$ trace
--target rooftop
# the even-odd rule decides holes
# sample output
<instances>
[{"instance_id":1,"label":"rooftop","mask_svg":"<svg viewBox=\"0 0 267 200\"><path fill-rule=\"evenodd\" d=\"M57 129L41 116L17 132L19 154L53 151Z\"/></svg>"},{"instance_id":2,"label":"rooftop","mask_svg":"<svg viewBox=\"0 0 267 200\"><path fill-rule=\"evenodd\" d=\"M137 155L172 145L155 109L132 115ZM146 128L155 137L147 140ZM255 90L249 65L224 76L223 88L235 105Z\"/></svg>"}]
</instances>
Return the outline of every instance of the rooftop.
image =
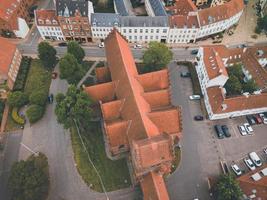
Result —
<instances>
[{"instance_id":1,"label":"rooftop","mask_svg":"<svg viewBox=\"0 0 267 200\"><path fill-rule=\"evenodd\" d=\"M75 16L75 15L78 10L81 14L81 15L85 17L88 16L88 1L86 0L77 0L73 1L67 0L56 0L56 7L57 15L59 16L70 17Z\"/></svg>"},{"instance_id":2,"label":"rooftop","mask_svg":"<svg viewBox=\"0 0 267 200\"><path fill-rule=\"evenodd\" d=\"M57 26L59 25L58 22L56 14L56 11L54 10L36 10L35 12L36 22L38 26Z\"/></svg>"},{"instance_id":3,"label":"rooftop","mask_svg":"<svg viewBox=\"0 0 267 200\"><path fill-rule=\"evenodd\" d=\"M127 9L126 8L124 0L114 0L114 3L117 9L118 14L120 14L122 16L128 16L129 14Z\"/></svg>"},{"instance_id":4,"label":"rooftop","mask_svg":"<svg viewBox=\"0 0 267 200\"><path fill-rule=\"evenodd\" d=\"M129 16L125 17L121 17L120 19L120 22L121 26L126 27L168 27L168 17L164 16L157 16L153 17L149 16Z\"/></svg>"},{"instance_id":5,"label":"rooftop","mask_svg":"<svg viewBox=\"0 0 267 200\"><path fill-rule=\"evenodd\" d=\"M148 0L152 8L155 15L156 16L167 16L167 14L163 5L162 0Z\"/></svg>"},{"instance_id":6,"label":"rooftop","mask_svg":"<svg viewBox=\"0 0 267 200\"><path fill-rule=\"evenodd\" d=\"M1 18L6 21L8 21L10 18L18 8L20 4L20 0L0 0L0 18Z\"/></svg>"},{"instance_id":7,"label":"rooftop","mask_svg":"<svg viewBox=\"0 0 267 200\"><path fill-rule=\"evenodd\" d=\"M174 5L172 6L170 6L166 7L166 10L171 11L171 14L174 15L178 15L185 16L189 14L189 12L196 11L197 11L197 7L195 5L192 0L176 0Z\"/></svg>"},{"instance_id":8,"label":"rooftop","mask_svg":"<svg viewBox=\"0 0 267 200\"><path fill-rule=\"evenodd\" d=\"M169 18L171 28L175 28L173 27L180 28L199 28L199 26L197 16L186 16L178 15L174 15Z\"/></svg>"},{"instance_id":9,"label":"rooftop","mask_svg":"<svg viewBox=\"0 0 267 200\"><path fill-rule=\"evenodd\" d=\"M101 27L114 27L116 25L120 25L120 16L119 14L111 13L92 13L91 16L92 26Z\"/></svg>"}]
</instances>

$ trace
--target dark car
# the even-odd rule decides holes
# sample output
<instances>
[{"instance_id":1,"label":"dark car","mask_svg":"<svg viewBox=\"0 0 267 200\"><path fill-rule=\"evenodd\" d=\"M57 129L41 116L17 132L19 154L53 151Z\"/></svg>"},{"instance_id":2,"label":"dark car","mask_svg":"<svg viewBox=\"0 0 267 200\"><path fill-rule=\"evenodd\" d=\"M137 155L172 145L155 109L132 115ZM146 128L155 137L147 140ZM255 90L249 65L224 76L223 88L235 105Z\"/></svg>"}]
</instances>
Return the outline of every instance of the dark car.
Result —
<instances>
[{"instance_id":1,"label":"dark car","mask_svg":"<svg viewBox=\"0 0 267 200\"><path fill-rule=\"evenodd\" d=\"M227 126L226 125L222 125L221 127L225 136L227 137L231 137L231 135Z\"/></svg>"},{"instance_id":2,"label":"dark car","mask_svg":"<svg viewBox=\"0 0 267 200\"><path fill-rule=\"evenodd\" d=\"M67 43L63 42L59 43L58 42L58 46L64 47L67 46Z\"/></svg>"},{"instance_id":3,"label":"dark car","mask_svg":"<svg viewBox=\"0 0 267 200\"><path fill-rule=\"evenodd\" d=\"M214 128L216 132L219 139L225 138L224 137L224 133L220 125L215 125Z\"/></svg>"},{"instance_id":4,"label":"dark car","mask_svg":"<svg viewBox=\"0 0 267 200\"><path fill-rule=\"evenodd\" d=\"M204 117L200 115L196 115L195 117L194 115L194 120L199 121L203 121L204 119Z\"/></svg>"},{"instance_id":5,"label":"dark car","mask_svg":"<svg viewBox=\"0 0 267 200\"><path fill-rule=\"evenodd\" d=\"M255 118L251 115L247 115L246 118L249 124L251 125L255 125L256 123L256 122Z\"/></svg>"},{"instance_id":6,"label":"dark car","mask_svg":"<svg viewBox=\"0 0 267 200\"><path fill-rule=\"evenodd\" d=\"M262 124L263 122L260 116L259 115L255 115L253 116L257 124Z\"/></svg>"},{"instance_id":7,"label":"dark car","mask_svg":"<svg viewBox=\"0 0 267 200\"><path fill-rule=\"evenodd\" d=\"M190 77L192 75L188 72L181 72L180 75L182 77Z\"/></svg>"},{"instance_id":8,"label":"dark car","mask_svg":"<svg viewBox=\"0 0 267 200\"><path fill-rule=\"evenodd\" d=\"M198 54L198 50L196 49L195 49L191 51L191 54L194 55Z\"/></svg>"}]
</instances>

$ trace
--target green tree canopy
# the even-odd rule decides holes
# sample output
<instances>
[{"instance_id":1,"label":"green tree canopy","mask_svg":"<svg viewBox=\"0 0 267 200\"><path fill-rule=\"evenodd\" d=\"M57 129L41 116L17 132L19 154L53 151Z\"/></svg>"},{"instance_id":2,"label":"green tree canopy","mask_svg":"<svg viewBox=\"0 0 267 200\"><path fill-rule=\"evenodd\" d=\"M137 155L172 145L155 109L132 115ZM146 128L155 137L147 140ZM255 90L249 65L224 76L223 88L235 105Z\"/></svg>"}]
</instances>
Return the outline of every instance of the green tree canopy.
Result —
<instances>
[{"instance_id":1,"label":"green tree canopy","mask_svg":"<svg viewBox=\"0 0 267 200\"><path fill-rule=\"evenodd\" d=\"M149 45L148 49L144 52L143 59L143 61L145 65L145 69L144 69L146 72L155 71L159 70L167 66L168 63L172 60L173 54L165 44L157 42L150 42Z\"/></svg>"},{"instance_id":2,"label":"green tree canopy","mask_svg":"<svg viewBox=\"0 0 267 200\"><path fill-rule=\"evenodd\" d=\"M60 78L62 79L66 79L69 84L77 84L80 80L81 79L83 74L83 70L80 64L78 63L76 58L71 54L67 53L64 57L60 59L59 63L60 73Z\"/></svg>"},{"instance_id":3,"label":"green tree canopy","mask_svg":"<svg viewBox=\"0 0 267 200\"><path fill-rule=\"evenodd\" d=\"M12 199L17 200L45 200L48 194L49 184L49 174L47 157L40 152L38 156L31 156L25 161L23 160L15 163L12 167L10 176L8 182L8 186L11 192Z\"/></svg>"},{"instance_id":4,"label":"green tree canopy","mask_svg":"<svg viewBox=\"0 0 267 200\"><path fill-rule=\"evenodd\" d=\"M267 15L263 16L265 17L259 17L257 21L257 27L259 34L262 30L267 31Z\"/></svg>"},{"instance_id":5,"label":"green tree canopy","mask_svg":"<svg viewBox=\"0 0 267 200\"><path fill-rule=\"evenodd\" d=\"M85 57L85 53L82 47L75 41L71 41L69 42L68 43L67 48L67 52L71 54L76 58L79 63L81 63L84 57Z\"/></svg>"},{"instance_id":6,"label":"green tree canopy","mask_svg":"<svg viewBox=\"0 0 267 200\"><path fill-rule=\"evenodd\" d=\"M243 79L243 75L244 77L241 64L236 64L232 66L227 68L228 73L231 75L232 75L236 76L239 80L240 81L244 80Z\"/></svg>"},{"instance_id":7,"label":"green tree canopy","mask_svg":"<svg viewBox=\"0 0 267 200\"><path fill-rule=\"evenodd\" d=\"M243 89L242 87L243 91L243 92L247 92L252 93L257 90L259 89L255 81L256 80L251 79L250 80L243 84Z\"/></svg>"},{"instance_id":8,"label":"green tree canopy","mask_svg":"<svg viewBox=\"0 0 267 200\"><path fill-rule=\"evenodd\" d=\"M216 186L215 187L215 195L217 200L240 200L243 194L238 183L234 178L232 175L221 175Z\"/></svg>"},{"instance_id":9,"label":"green tree canopy","mask_svg":"<svg viewBox=\"0 0 267 200\"><path fill-rule=\"evenodd\" d=\"M14 107L20 107L27 104L28 100L28 99L27 95L20 91L15 91L8 94L7 102L9 106Z\"/></svg>"},{"instance_id":10,"label":"green tree canopy","mask_svg":"<svg viewBox=\"0 0 267 200\"><path fill-rule=\"evenodd\" d=\"M44 89L40 89L40 90L33 91L30 96L29 99L30 104L45 105L45 104L47 101L47 93Z\"/></svg>"},{"instance_id":11,"label":"green tree canopy","mask_svg":"<svg viewBox=\"0 0 267 200\"><path fill-rule=\"evenodd\" d=\"M53 68L55 66L56 62L56 53L57 53L54 47L52 46L47 42L40 42L38 46L38 55L44 66L48 68Z\"/></svg>"},{"instance_id":12,"label":"green tree canopy","mask_svg":"<svg viewBox=\"0 0 267 200\"><path fill-rule=\"evenodd\" d=\"M69 128L72 124L72 120L75 119L80 122L85 122L82 124L86 124L91 118L92 112L90 105L91 107L91 101L88 95L84 92L78 89L73 85L71 85L68 89L66 95L64 95L60 93L56 96L57 106L56 104L55 114L56 112L58 122L64 125L64 128Z\"/></svg>"},{"instance_id":13,"label":"green tree canopy","mask_svg":"<svg viewBox=\"0 0 267 200\"><path fill-rule=\"evenodd\" d=\"M226 83L225 86L224 86L228 95L237 95L241 94L242 86L239 80L236 76L232 75L230 75L229 78Z\"/></svg>"},{"instance_id":14,"label":"green tree canopy","mask_svg":"<svg viewBox=\"0 0 267 200\"><path fill-rule=\"evenodd\" d=\"M36 122L41 119L45 112L45 107L38 105L34 105L36 104L32 105L27 109L26 114L28 118L30 123L32 124Z\"/></svg>"}]
</instances>

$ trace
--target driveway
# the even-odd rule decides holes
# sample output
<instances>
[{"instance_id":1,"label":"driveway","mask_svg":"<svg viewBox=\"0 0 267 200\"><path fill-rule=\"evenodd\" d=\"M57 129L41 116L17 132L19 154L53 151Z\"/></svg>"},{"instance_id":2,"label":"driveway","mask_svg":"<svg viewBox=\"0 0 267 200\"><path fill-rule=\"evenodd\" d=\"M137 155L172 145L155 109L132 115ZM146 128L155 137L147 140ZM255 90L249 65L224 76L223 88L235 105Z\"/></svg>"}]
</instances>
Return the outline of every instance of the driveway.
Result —
<instances>
[{"instance_id":1,"label":"driveway","mask_svg":"<svg viewBox=\"0 0 267 200\"><path fill-rule=\"evenodd\" d=\"M176 106L181 106L182 108L183 130L181 143L182 147L182 154L180 166L178 168L167 180L167 186L171 199L175 200L179 199L184 200L191 200L198 197L201 200L209 200L208 186L207 181L208 176L212 176L219 173L219 162L220 156L218 148L217 141L211 136L209 131L210 127L208 121L200 122L195 122L193 119L194 115L201 113L199 102L189 101L188 96L192 94L192 84L190 79L180 77L180 72L186 70L187 68L183 66L177 66L175 62L169 65L172 104Z\"/></svg>"},{"instance_id":2,"label":"driveway","mask_svg":"<svg viewBox=\"0 0 267 200\"><path fill-rule=\"evenodd\" d=\"M33 150L37 152L39 151L45 153L48 158L51 182L49 196L48 200L83 200L90 199L99 200L106 199L104 194L92 191L83 181L78 172L75 165L69 132L63 129L62 126L57 123L55 113L54 115L55 104L47 106L46 114L41 121L31 126L28 123L25 127L23 134L22 142ZM111 200L119 200L125 199L134 200L136 193L134 188L127 189L121 190L107 194ZM68 86L66 82L60 79L53 80L49 91L55 95L59 92L66 92ZM19 155L19 159L26 159L31 153L21 145Z\"/></svg>"}]
</instances>

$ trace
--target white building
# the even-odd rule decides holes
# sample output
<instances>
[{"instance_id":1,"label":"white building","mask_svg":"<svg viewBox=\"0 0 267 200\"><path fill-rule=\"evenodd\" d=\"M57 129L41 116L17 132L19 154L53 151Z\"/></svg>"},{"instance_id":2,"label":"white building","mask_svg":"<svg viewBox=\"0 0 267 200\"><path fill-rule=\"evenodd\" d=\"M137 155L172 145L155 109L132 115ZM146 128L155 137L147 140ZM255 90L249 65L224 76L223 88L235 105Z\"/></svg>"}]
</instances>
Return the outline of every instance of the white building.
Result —
<instances>
[{"instance_id":1,"label":"white building","mask_svg":"<svg viewBox=\"0 0 267 200\"><path fill-rule=\"evenodd\" d=\"M64 41L65 39L60 26L57 19L56 12L55 10L35 10L35 22L37 26L37 28L42 38L43 39L60 40Z\"/></svg>"},{"instance_id":2,"label":"white building","mask_svg":"<svg viewBox=\"0 0 267 200\"><path fill-rule=\"evenodd\" d=\"M196 69L201 89L204 99L205 106L210 120L212 120L239 116L258 113L267 111L267 71L259 62L259 60L263 60L267 58L267 47L247 48L242 49L238 48L234 49L228 49L224 46L209 46L205 47L200 47L198 52ZM237 96L228 96L224 86L229 77L226 68L232 66L236 63L241 63L243 70L249 73L260 89L250 94L247 92Z\"/></svg>"}]
</instances>

